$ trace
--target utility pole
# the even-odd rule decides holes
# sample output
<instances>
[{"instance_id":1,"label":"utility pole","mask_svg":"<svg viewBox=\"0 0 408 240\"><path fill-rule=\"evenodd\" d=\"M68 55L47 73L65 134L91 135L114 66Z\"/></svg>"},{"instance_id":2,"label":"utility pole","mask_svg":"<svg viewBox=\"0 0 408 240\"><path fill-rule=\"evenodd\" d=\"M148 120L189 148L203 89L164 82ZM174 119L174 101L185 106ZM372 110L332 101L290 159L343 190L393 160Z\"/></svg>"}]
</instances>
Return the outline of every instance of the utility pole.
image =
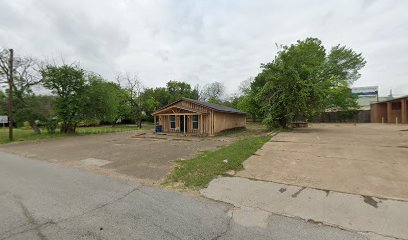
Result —
<instances>
[{"instance_id":1,"label":"utility pole","mask_svg":"<svg viewBox=\"0 0 408 240\"><path fill-rule=\"evenodd\" d=\"M9 49L9 64L8 62L9 68L8 66L9 73L9 77L8 81L9 85L8 107L9 117L9 140L12 141L13 141L13 126L14 122L13 115L13 73L13 49Z\"/></svg>"}]
</instances>

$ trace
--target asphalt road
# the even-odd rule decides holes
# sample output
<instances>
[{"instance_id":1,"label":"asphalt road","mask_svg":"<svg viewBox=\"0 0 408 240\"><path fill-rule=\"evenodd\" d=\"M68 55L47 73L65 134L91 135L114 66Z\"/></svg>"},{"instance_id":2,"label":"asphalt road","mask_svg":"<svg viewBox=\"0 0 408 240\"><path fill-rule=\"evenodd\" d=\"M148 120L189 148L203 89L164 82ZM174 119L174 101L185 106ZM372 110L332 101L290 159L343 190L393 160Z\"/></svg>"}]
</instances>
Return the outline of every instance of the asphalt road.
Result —
<instances>
[{"instance_id":1,"label":"asphalt road","mask_svg":"<svg viewBox=\"0 0 408 240\"><path fill-rule=\"evenodd\" d=\"M28 159L0 152L0 239L123 239L289 239L368 239L359 234L313 223L309 223L299 219L261 213L248 209L237 209L225 204L198 197L190 196L120 180L79 169L46 162Z\"/></svg>"}]
</instances>

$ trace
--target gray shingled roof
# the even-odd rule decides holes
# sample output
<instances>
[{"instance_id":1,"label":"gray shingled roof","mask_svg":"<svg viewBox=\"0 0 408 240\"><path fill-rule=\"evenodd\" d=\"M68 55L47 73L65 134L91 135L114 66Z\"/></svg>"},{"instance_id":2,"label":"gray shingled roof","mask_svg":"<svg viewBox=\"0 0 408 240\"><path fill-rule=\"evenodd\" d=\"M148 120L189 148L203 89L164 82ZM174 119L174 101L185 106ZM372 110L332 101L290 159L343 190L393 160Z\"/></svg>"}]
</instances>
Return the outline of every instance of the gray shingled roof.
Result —
<instances>
[{"instance_id":1,"label":"gray shingled roof","mask_svg":"<svg viewBox=\"0 0 408 240\"><path fill-rule=\"evenodd\" d=\"M183 100L187 101L192 102L199 105L210 108L211 109L222 112L234 113L239 114L247 114L244 112L242 112L236 109L229 107L217 104L210 103L197 100L193 99L186 98L182 98L165 106L161 108L156 111L157 112L170 106L178 102Z\"/></svg>"},{"instance_id":2,"label":"gray shingled roof","mask_svg":"<svg viewBox=\"0 0 408 240\"><path fill-rule=\"evenodd\" d=\"M242 112L236 109L229 107L217 104L210 103L197 100L193 99L185 98L179 99L181 100L185 100L196 103L196 104L204 106L212 109L218 111L225 112L236 113L243 114L247 114L244 112Z\"/></svg>"}]
</instances>

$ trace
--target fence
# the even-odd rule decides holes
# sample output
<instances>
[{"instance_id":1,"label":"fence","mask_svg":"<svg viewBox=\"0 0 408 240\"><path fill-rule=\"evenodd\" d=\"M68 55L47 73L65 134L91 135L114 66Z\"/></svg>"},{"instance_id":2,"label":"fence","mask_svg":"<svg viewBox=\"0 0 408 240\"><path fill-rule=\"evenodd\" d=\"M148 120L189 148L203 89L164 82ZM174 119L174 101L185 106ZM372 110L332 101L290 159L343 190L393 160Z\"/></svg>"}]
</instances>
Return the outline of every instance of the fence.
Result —
<instances>
[{"instance_id":1,"label":"fence","mask_svg":"<svg viewBox=\"0 0 408 240\"><path fill-rule=\"evenodd\" d=\"M371 121L370 110L360 110L358 111L345 111L329 112L325 112L316 117L313 121L316 122L337 123L341 122L358 123L370 123Z\"/></svg>"}]
</instances>

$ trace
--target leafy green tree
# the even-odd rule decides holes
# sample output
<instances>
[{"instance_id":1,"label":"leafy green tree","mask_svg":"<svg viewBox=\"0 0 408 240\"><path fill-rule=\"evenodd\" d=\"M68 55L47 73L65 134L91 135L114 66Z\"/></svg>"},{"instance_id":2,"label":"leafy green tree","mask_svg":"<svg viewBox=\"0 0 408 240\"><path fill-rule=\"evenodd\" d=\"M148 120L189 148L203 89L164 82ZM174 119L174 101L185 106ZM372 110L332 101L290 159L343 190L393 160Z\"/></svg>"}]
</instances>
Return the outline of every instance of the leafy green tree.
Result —
<instances>
[{"instance_id":1,"label":"leafy green tree","mask_svg":"<svg viewBox=\"0 0 408 240\"><path fill-rule=\"evenodd\" d=\"M255 79L251 86L251 91L255 94L250 98L255 103L263 116L264 123L269 127L287 127L293 120L306 120L312 117L328 108L335 106L340 106L343 108L349 108L355 106L355 101L349 93L349 87L359 76L359 70L365 65L365 61L363 57L352 50L345 47L335 46L328 55L320 40L315 38L308 38L288 46L283 46L273 61L269 63L260 65L263 70Z\"/></svg>"},{"instance_id":2,"label":"leafy green tree","mask_svg":"<svg viewBox=\"0 0 408 240\"><path fill-rule=\"evenodd\" d=\"M52 91L52 93L57 95L55 108L58 119L62 122L61 127L61 133L74 133L79 122L85 118L84 115L87 99L85 93L87 89L85 74L85 71L77 66L71 65L66 65L58 66L48 65L40 71L43 79L43 86Z\"/></svg>"},{"instance_id":3,"label":"leafy green tree","mask_svg":"<svg viewBox=\"0 0 408 240\"><path fill-rule=\"evenodd\" d=\"M0 115L7 115L7 98L4 92L0 90Z\"/></svg>"},{"instance_id":4,"label":"leafy green tree","mask_svg":"<svg viewBox=\"0 0 408 240\"><path fill-rule=\"evenodd\" d=\"M23 98L24 102L20 101L16 97L15 103L16 103L15 107L19 110L15 112L15 122L19 125L23 125L23 123L27 121L33 129L38 128L38 133L40 133L40 130L38 126L38 122L44 123L54 115L54 110L53 110L55 102L55 96L40 95L30 94L26 94Z\"/></svg>"},{"instance_id":5,"label":"leafy green tree","mask_svg":"<svg viewBox=\"0 0 408 240\"><path fill-rule=\"evenodd\" d=\"M144 107L144 111L146 114L146 119L153 121L152 113L162 107L181 98L185 98L198 99L199 95L198 85L193 89L190 84L184 82L174 81L169 81L166 85L166 87L148 88L144 90L143 95Z\"/></svg>"},{"instance_id":6,"label":"leafy green tree","mask_svg":"<svg viewBox=\"0 0 408 240\"><path fill-rule=\"evenodd\" d=\"M258 95L255 93L251 91L244 95L239 98L236 108L240 110L247 113L252 119L254 122L258 120L262 114L261 115L261 110L259 106L261 105L261 104L257 102Z\"/></svg>"},{"instance_id":7,"label":"leafy green tree","mask_svg":"<svg viewBox=\"0 0 408 240\"><path fill-rule=\"evenodd\" d=\"M170 99L169 98L169 103L177 100L184 97L185 98L198 99L198 90L192 88L190 84L184 82L174 81L169 81L166 85L167 91L169 95Z\"/></svg>"},{"instance_id":8,"label":"leafy green tree","mask_svg":"<svg viewBox=\"0 0 408 240\"><path fill-rule=\"evenodd\" d=\"M120 74L116 77L118 83L124 83L126 84L124 88L126 93L121 96L124 97L122 104L123 104L122 114L130 114L130 119L134 119L139 128L142 128L142 121L145 116L145 103L143 94L144 90L144 86L136 74L131 75L127 74L124 75Z\"/></svg>"},{"instance_id":9,"label":"leafy green tree","mask_svg":"<svg viewBox=\"0 0 408 240\"><path fill-rule=\"evenodd\" d=\"M152 113L162 107L170 103L172 99L171 95L170 94L167 90L168 89L161 87L157 87L159 88L149 88L144 90L143 96L145 103L145 109L147 120L153 121Z\"/></svg>"},{"instance_id":10,"label":"leafy green tree","mask_svg":"<svg viewBox=\"0 0 408 240\"><path fill-rule=\"evenodd\" d=\"M121 99L123 96L123 89L117 84L112 82L108 82L98 75L94 74L90 74L88 77L88 83L84 95L86 98L86 104L84 108L85 112L83 114L86 119L91 120L109 123L114 123L119 118L120 112L119 108L121 107Z\"/></svg>"},{"instance_id":11,"label":"leafy green tree","mask_svg":"<svg viewBox=\"0 0 408 240\"><path fill-rule=\"evenodd\" d=\"M357 54L351 49L338 45L332 48L326 59L324 75L324 78L331 79L327 103L327 108L335 108L339 110L352 110L358 107L356 99L358 98L352 95L350 87L361 75L359 71L365 66L366 62L361 53Z\"/></svg>"}]
</instances>

